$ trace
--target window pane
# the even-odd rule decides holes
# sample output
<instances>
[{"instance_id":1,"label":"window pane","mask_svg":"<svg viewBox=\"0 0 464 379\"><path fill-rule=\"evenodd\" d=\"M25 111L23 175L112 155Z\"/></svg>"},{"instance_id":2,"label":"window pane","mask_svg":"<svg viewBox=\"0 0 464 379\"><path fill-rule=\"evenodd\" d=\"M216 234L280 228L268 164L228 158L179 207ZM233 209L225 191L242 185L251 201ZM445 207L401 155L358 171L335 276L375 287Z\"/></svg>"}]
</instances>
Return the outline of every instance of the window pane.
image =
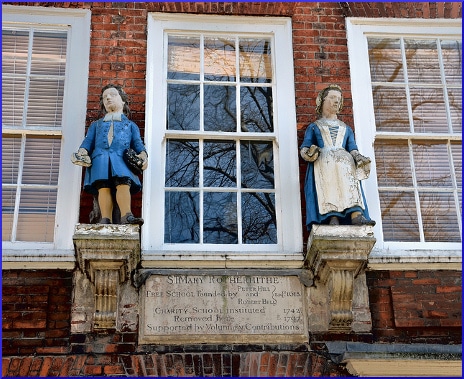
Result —
<instances>
[{"instance_id":1,"label":"window pane","mask_svg":"<svg viewBox=\"0 0 464 379\"><path fill-rule=\"evenodd\" d=\"M454 169L454 170L456 177L457 187L462 189L462 143L456 141L452 141L451 144L451 151L453 159Z\"/></svg>"},{"instance_id":2,"label":"window pane","mask_svg":"<svg viewBox=\"0 0 464 379\"><path fill-rule=\"evenodd\" d=\"M165 243L199 243L199 194L196 192L165 192L165 232L164 239Z\"/></svg>"},{"instance_id":3,"label":"window pane","mask_svg":"<svg viewBox=\"0 0 464 379\"><path fill-rule=\"evenodd\" d=\"M26 79L18 77L14 78L2 77L2 126L21 127L23 122L24 102L24 98L26 90Z\"/></svg>"},{"instance_id":4,"label":"window pane","mask_svg":"<svg viewBox=\"0 0 464 379\"><path fill-rule=\"evenodd\" d=\"M2 71L3 75L11 74L26 75L28 55L29 39L29 32L27 31L2 29Z\"/></svg>"},{"instance_id":5,"label":"window pane","mask_svg":"<svg viewBox=\"0 0 464 379\"><path fill-rule=\"evenodd\" d=\"M461 89L448 89L448 98L450 110L452 127L454 133L462 133L462 94Z\"/></svg>"},{"instance_id":6,"label":"window pane","mask_svg":"<svg viewBox=\"0 0 464 379\"><path fill-rule=\"evenodd\" d=\"M383 232L385 241L394 241L419 242L420 238L418 222L418 217L416 209L416 205L414 195L412 192L383 192L379 192L382 217Z\"/></svg>"},{"instance_id":7,"label":"window pane","mask_svg":"<svg viewBox=\"0 0 464 379\"><path fill-rule=\"evenodd\" d=\"M274 132L273 121L272 87L242 87L240 91L241 119L241 130L244 132L251 132L270 133Z\"/></svg>"},{"instance_id":8,"label":"window pane","mask_svg":"<svg viewBox=\"0 0 464 379\"><path fill-rule=\"evenodd\" d=\"M426 242L461 242L454 198L452 193L420 193L420 198L423 226L424 224L424 234Z\"/></svg>"},{"instance_id":9,"label":"window pane","mask_svg":"<svg viewBox=\"0 0 464 379\"><path fill-rule=\"evenodd\" d=\"M198 80L200 73L200 41L199 37L181 36L176 36L170 35L168 38L168 79L187 80L187 79Z\"/></svg>"},{"instance_id":10,"label":"window pane","mask_svg":"<svg viewBox=\"0 0 464 379\"><path fill-rule=\"evenodd\" d=\"M64 80L44 79L31 79L30 83L27 116L27 126L38 126L61 127L62 117L62 111L64 91Z\"/></svg>"},{"instance_id":11,"label":"window pane","mask_svg":"<svg viewBox=\"0 0 464 379\"><path fill-rule=\"evenodd\" d=\"M452 183L450 165L450 159L448 155L447 145L429 142L414 142L413 147L414 162L418 186L448 187L452 188Z\"/></svg>"},{"instance_id":12,"label":"window pane","mask_svg":"<svg viewBox=\"0 0 464 379\"><path fill-rule=\"evenodd\" d=\"M392 88L381 86L373 86L373 92L374 110L375 116L376 130L380 132L409 132L410 130L407 105L406 93L404 88Z\"/></svg>"},{"instance_id":13,"label":"window pane","mask_svg":"<svg viewBox=\"0 0 464 379\"><path fill-rule=\"evenodd\" d=\"M2 135L2 184L16 184L17 182L21 150L21 136L12 136Z\"/></svg>"},{"instance_id":14,"label":"window pane","mask_svg":"<svg viewBox=\"0 0 464 379\"><path fill-rule=\"evenodd\" d=\"M242 221L243 225L242 238L244 244L277 244L277 231L275 207L275 198L274 194L266 193L242 193Z\"/></svg>"},{"instance_id":15,"label":"window pane","mask_svg":"<svg viewBox=\"0 0 464 379\"><path fill-rule=\"evenodd\" d=\"M204 85L204 130L207 131L232 132L236 132L237 128L236 92L236 88L229 86L218 86Z\"/></svg>"},{"instance_id":16,"label":"window pane","mask_svg":"<svg viewBox=\"0 0 464 379\"><path fill-rule=\"evenodd\" d=\"M274 167L273 144L272 142L241 141L241 159L242 181L242 188L270 189L274 189Z\"/></svg>"},{"instance_id":17,"label":"window pane","mask_svg":"<svg viewBox=\"0 0 464 379\"><path fill-rule=\"evenodd\" d=\"M269 40L265 39L240 39L239 46L240 78L242 82L265 83L270 83L272 79L271 45Z\"/></svg>"},{"instance_id":18,"label":"window pane","mask_svg":"<svg viewBox=\"0 0 464 379\"><path fill-rule=\"evenodd\" d=\"M236 155L235 142L217 141L205 141L203 150L204 158L204 186L209 187L236 187Z\"/></svg>"},{"instance_id":19,"label":"window pane","mask_svg":"<svg viewBox=\"0 0 464 379\"><path fill-rule=\"evenodd\" d=\"M199 183L199 143L196 141L185 140L181 141L168 140L166 144L166 171L165 182L167 187L198 187Z\"/></svg>"},{"instance_id":20,"label":"window pane","mask_svg":"<svg viewBox=\"0 0 464 379\"><path fill-rule=\"evenodd\" d=\"M441 79L438 56L437 46L435 40L421 40L405 39L405 50L409 82L424 83L441 83Z\"/></svg>"},{"instance_id":21,"label":"window pane","mask_svg":"<svg viewBox=\"0 0 464 379\"><path fill-rule=\"evenodd\" d=\"M236 75L236 60L235 41L232 39L207 37L204 41L204 52L205 80L218 81L235 81Z\"/></svg>"},{"instance_id":22,"label":"window pane","mask_svg":"<svg viewBox=\"0 0 464 379\"><path fill-rule=\"evenodd\" d=\"M446 82L450 84L452 83L461 85L462 79L462 45L461 41L455 41L441 40L441 46L443 59L444 71L445 69Z\"/></svg>"},{"instance_id":23,"label":"window pane","mask_svg":"<svg viewBox=\"0 0 464 379\"><path fill-rule=\"evenodd\" d=\"M235 244L238 242L237 229L237 204L236 193L210 192L204 193L204 243L225 244Z\"/></svg>"},{"instance_id":24,"label":"window pane","mask_svg":"<svg viewBox=\"0 0 464 379\"><path fill-rule=\"evenodd\" d=\"M62 33L52 32L41 32L35 31L34 36L32 54L31 75L44 75L61 76L65 74L66 58L67 36L66 32Z\"/></svg>"},{"instance_id":25,"label":"window pane","mask_svg":"<svg viewBox=\"0 0 464 379\"><path fill-rule=\"evenodd\" d=\"M414 126L414 132L419 133L429 133L433 132L448 133L448 126L444 98L442 89L428 88L411 88L410 91L411 103Z\"/></svg>"},{"instance_id":26,"label":"window pane","mask_svg":"<svg viewBox=\"0 0 464 379\"><path fill-rule=\"evenodd\" d=\"M12 237L11 234L13 225L13 221L14 209L15 203L16 189L8 188L2 188L2 241L10 241Z\"/></svg>"},{"instance_id":27,"label":"window pane","mask_svg":"<svg viewBox=\"0 0 464 379\"><path fill-rule=\"evenodd\" d=\"M54 233L56 206L56 201L57 189L27 189L23 188L21 191L21 198L19 206L19 214L16 239L18 241L35 241L52 242L54 237Z\"/></svg>"},{"instance_id":28,"label":"window pane","mask_svg":"<svg viewBox=\"0 0 464 379\"><path fill-rule=\"evenodd\" d=\"M200 129L200 89L199 85L168 84L167 111L167 130L187 130L191 131Z\"/></svg>"},{"instance_id":29,"label":"window pane","mask_svg":"<svg viewBox=\"0 0 464 379\"><path fill-rule=\"evenodd\" d=\"M390 141L375 140L375 153L378 185L381 186L398 187L411 186L413 185L412 178L408 144L407 141L400 140Z\"/></svg>"},{"instance_id":30,"label":"window pane","mask_svg":"<svg viewBox=\"0 0 464 379\"><path fill-rule=\"evenodd\" d=\"M379 39L375 38L368 38L369 57L371 73L371 80L374 82L404 82L403 67L400 40L396 39L383 38Z\"/></svg>"},{"instance_id":31,"label":"window pane","mask_svg":"<svg viewBox=\"0 0 464 379\"><path fill-rule=\"evenodd\" d=\"M31 184L54 185L58 183L61 143L61 138L57 137L52 138L46 137L28 137L26 140L26 145L24 159L24 163L22 180L23 184Z\"/></svg>"}]
</instances>

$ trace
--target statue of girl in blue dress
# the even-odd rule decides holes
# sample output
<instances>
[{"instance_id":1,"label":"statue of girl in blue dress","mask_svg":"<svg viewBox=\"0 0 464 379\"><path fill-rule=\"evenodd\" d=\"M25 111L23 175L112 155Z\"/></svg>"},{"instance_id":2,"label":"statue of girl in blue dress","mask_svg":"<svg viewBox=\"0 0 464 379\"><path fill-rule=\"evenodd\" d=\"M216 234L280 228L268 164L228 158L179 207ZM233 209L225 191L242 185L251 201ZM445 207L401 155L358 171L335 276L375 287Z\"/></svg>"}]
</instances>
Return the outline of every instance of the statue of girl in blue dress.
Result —
<instances>
[{"instance_id":1,"label":"statue of girl in blue dress","mask_svg":"<svg viewBox=\"0 0 464 379\"><path fill-rule=\"evenodd\" d=\"M342 89L337 85L330 85L321 91L316 100L316 111L321 118L308 126L300 150L301 157L308 162L304 189L306 204L306 224L309 231L313 224L348 225L375 225L375 221L370 219L364 194L360 181L367 178L370 173L370 159L360 154L351 128L337 118L343 106Z\"/></svg>"}]
</instances>

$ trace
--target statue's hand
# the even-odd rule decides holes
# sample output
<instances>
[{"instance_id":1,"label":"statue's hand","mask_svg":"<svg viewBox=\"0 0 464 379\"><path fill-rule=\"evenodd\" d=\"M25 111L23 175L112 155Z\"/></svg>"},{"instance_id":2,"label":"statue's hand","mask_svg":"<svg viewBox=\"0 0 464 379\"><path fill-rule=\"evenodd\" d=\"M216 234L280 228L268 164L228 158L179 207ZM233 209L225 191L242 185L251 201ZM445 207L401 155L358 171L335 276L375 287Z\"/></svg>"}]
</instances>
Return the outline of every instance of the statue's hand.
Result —
<instances>
[{"instance_id":1,"label":"statue's hand","mask_svg":"<svg viewBox=\"0 0 464 379\"><path fill-rule=\"evenodd\" d=\"M359 168L363 168L363 167L368 165L371 163L371 159L368 157L366 157L361 154L356 150L354 150L349 153L353 156L353 157L356 163L356 167Z\"/></svg>"},{"instance_id":2,"label":"statue's hand","mask_svg":"<svg viewBox=\"0 0 464 379\"><path fill-rule=\"evenodd\" d=\"M86 167L90 167L92 165L90 155L89 157L88 152L87 150L83 148L79 148L78 152L71 155L71 160L73 164Z\"/></svg>"},{"instance_id":3,"label":"statue's hand","mask_svg":"<svg viewBox=\"0 0 464 379\"><path fill-rule=\"evenodd\" d=\"M141 159L142 159L142 170L145 170L147 168L148 164L148 156L146 152L147 151L143 151L136 155Z\"/></svg>"},{"instance_id":4,"label":"statue's hand","mask_svg":"<svg viewBox=\"0 0 464 379\"><path fill-rule=\"evenodd\" d=\"M302 158L306 161L310 162L314 162L319 156L320 150L320 148L315 145L311 145L311 147L304 147L300 150L300 154Z\"/></svg>"}]
</instances>

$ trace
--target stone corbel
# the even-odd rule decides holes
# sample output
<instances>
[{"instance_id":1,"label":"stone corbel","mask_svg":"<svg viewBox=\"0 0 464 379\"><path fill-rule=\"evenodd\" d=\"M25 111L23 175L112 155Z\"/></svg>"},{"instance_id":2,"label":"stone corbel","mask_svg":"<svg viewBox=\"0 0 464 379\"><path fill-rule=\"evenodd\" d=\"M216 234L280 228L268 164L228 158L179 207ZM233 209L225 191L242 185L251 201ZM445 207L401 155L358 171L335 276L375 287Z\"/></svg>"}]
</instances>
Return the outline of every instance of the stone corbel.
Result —
<instances>
[{"instance_id":1,"label":"stone corbel","mask_svg":"<svg viewBox=\"0 0 464 379\"><path fill-rule=\"evenodd\" d=\"M348 333L352 331L354 318L353 305L355 297L359 306L361 297L361 307L368 310L368 299L361 295L367 291L354 285L356 278L364 272L368 257L376 241L373 235L373 230L371 226L349 226L313 225L308 242L308 248L306 258L306 265L314 274L315 287L311 289L313 298L319 300L319 306L326 307L325 313L314 309L316 320L313 324L313 331L321 332ZM321 322L322 315L326 315L327 322ZM365 285L365 281L360 281L361 286Z\"/></svg>"},{"instance_id":2,"label":"stone corbel","mask_svg":"<svg viewBox=\"0 0 464 379\"><path fill-rule=\"evenodd\" d=\"M80 269L87 277L94 286L94 296L93 329L111 329L116 327L119 289L120 285L129 279L132 271L136 268L140 260L140 243L139 226L134 225L77 224L73 238L78 265ZM73 297L79 300L79 295Z\"/></svg>"}]
</instances>

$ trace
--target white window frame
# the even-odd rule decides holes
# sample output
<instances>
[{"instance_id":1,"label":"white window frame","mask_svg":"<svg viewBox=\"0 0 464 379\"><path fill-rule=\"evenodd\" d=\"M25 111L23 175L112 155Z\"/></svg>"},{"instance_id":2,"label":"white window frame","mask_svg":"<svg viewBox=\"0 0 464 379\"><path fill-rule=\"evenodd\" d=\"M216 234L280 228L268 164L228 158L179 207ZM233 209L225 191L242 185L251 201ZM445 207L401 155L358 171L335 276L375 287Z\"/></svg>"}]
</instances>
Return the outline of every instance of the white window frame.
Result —
<instances>
[{"instance_id":1,"label":"white window frame","mask_svg":"<svg viewBox=\"0 0 464 379\"><path fill-rule=\"evenodd\" d=\"M149 13L148 17L147 88L146 106L145 141L150 158L149 168L144 172L143 183L143 215L145 222L142 228L142 260L145 267L154 266L158 267L184 261L206 262L210 265L223 267L235 264L242 267L249 267L249 262L254 262L258 265L282 265L286 267L296 267L302 264L302 235L297 136L293 64L292 56L292 27L290 18L274 18L230 16L212 16L177 14ZM276 207L278 231L278 245L211 245L211 250L205 251L205 245L196 246L192 244L185 246L178 244L172 246L164 243L164 185L165 159L164 154L166 115L166 74L167 35L168 31L183 32L227 33L242 34L247 36L266 37L271 38L276 80L273 84L275 133L278 149L274 157L276 190Z\"/></svg>"},{"instance_id":2,"label":"white window frame","mask_svg":"<svg viewBox=\"0 0 464 379\"><path fill-rule=\"evenodd\" d=\"M87 100L89 59L90 49L90 26L91 14L90 10L49 8L6 5L2 5L2 27L21 28L45 28L49 30L68 31L66 70L63 105L62 127L59 131L47 130L42 131L41 135L61 135L60 168L59 172L54 235L54 241L49 243L44 242L2 241L2 260L4 268L73 268L75 259L72 237L79 215L82 168L72 164L70 157L72 152L77 150L80 141L84 138ZM13 133L16 129L1 128L5 131Z\"/></svg>"},{"instance_id":3,"label":"white window frame","mask_svg":"<svg viewBox=\"0 0 464 379\"><path fill-rule=\"evenodd\" d=\"M373 230L377 241L370 256L370 266L375 267L390 263L401 265L411 263L415 268L426 267L430 263L434 263L437 269L442 264L450 264L459 269L462 258L461 243L427 242L420 243L404 242L389 242L383 240L382 223L375 161L374 144L376 131L369 62L367 38L371 36L393 37L399 35L407 35L413 37L438 37L462 39L462 20L389 19L363 18L347 18L346 22L351 80L351 87L355 130L357 143L362 153L372 159L372 167L370 177L363 182L370 215L377 223Z\"/></svg>"}]
</instances>

